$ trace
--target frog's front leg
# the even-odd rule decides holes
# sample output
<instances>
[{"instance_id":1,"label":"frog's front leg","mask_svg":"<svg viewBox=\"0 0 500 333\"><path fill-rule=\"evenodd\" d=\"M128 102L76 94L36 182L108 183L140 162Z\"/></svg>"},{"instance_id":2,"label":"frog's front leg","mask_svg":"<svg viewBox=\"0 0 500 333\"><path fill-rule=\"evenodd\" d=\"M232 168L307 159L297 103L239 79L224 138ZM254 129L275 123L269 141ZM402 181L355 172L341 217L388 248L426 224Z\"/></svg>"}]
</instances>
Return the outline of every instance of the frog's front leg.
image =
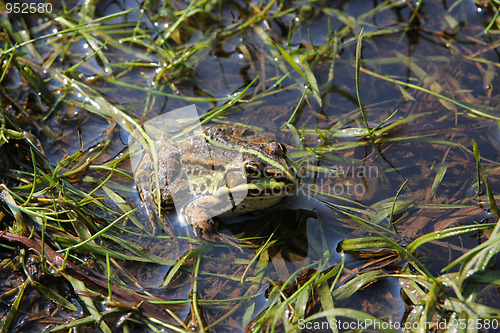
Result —
<instances>
[{"instance_id":1,"label":"frog's front leg","mask_svg":"<svg viewBox=\"0 0 500 333\"><path fill-rule=\"evenodd\" d=\"M221 203L220 199L212 196L204 196L195 199L186 204L182 212L182 216L188 224L192 226L197 237L211 242L228 243L237 247L240 248L238 240L234 236L230 235L222 234L217 231L216 223L213 219L214 215L209 214L215 212L215 207L221 213L231 208L232 207L221 207Z\"/></svg>"}]
</instances>

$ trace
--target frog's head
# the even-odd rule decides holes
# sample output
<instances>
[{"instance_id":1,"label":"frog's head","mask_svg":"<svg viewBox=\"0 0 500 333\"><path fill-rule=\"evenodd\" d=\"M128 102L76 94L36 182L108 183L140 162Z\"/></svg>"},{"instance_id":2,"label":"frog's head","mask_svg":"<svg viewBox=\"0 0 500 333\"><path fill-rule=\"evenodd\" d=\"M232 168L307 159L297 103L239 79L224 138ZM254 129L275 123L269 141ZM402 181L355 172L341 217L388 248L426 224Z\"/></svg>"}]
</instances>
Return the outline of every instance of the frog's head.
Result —
<instances>
[{"instance_id":1,"label":"frog's head","mask_svg":"<svg viewBox=\"0 0 500 333\"><path fill-rule=\"evenodd\" d=\"M288 158L286 154L286 148L283 144L275 142L271 142L258 148L250 149L244 153L244 162L242 166L244 174L246 174L247 183L249 184L249 195L253 196L275 194L273 195L283 196L291 193L297 187L298 181L297 173L292 163Z\"/></svg>"}]
</instances>

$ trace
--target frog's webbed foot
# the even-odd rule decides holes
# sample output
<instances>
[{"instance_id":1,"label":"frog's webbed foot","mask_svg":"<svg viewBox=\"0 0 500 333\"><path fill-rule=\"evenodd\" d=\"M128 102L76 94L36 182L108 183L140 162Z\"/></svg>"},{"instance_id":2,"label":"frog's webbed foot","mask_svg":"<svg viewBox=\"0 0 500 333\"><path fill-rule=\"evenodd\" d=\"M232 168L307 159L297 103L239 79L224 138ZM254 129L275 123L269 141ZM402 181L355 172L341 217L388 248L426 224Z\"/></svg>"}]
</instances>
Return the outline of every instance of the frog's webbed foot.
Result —
<instances>
[{"instance_id":1,"label":"frog's webbed foot","mask_svg":"<svg viewBox=\"0 0 500 333\"><path fill-rule=\"evenodd\" d=\"M229 244L235 247L242 251L239 240L233 235L231 235L224 233L220 233L217 229L216 225L218 225L211 217L209 219L196 223L192 226L197 237L203 239L207 241L216 243Z\"/></svg>"},{"instance_id":2,"label":"frog's webbed foot","mask_svg":"<svg viewBox=\"0 0 500 333\"><path fill-rule=\"evenodd\" d=\"M187 223L193 227L196 236L199 238L207 241L216 243L229 244L236 247L241 251L240 241L233 235L229 235L224 233L220 233L217 229L219 224L209 215L204 207L204 204L200 205L194 201L187 204L183 210L183 214Z\"/></svg>"}]
</instances>

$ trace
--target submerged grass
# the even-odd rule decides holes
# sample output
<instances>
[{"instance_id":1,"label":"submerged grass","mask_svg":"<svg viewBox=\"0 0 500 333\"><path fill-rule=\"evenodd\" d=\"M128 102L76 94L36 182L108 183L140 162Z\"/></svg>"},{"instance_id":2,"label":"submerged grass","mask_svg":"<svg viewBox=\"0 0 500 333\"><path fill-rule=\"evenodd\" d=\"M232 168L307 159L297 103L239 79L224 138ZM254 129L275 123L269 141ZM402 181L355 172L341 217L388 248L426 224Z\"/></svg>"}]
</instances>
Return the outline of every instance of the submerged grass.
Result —
<instances>
[{"instance_id":1,"label":"submerged grass","mask_svg":"<svg viewBox=\"0 0 500 333\"><path fill-rule=\"evenodd\" d=\"M247 330L293 332L341 321L371 323L371 327L383 327L391 322L410 325L415 332L436 331L483 332L495 327L500 319L499 303L484 305L500 285L494 262L500 249L500 221L495 195L497 162L480 156L477 142L452 141L465 127L451 127L445 139L441 123L476 120L491 128L486 119L500 120L498 97L489 92L481 100L450 77L443 78L426 64L432 57L403 55L397 51L368 59L362 56L363 48L378 49L377 40L403 40L416 31L425 6L386 0L357 16L319 3L250 2L245 9L225 2L205 1L173 2L98 14L98 4L89 0L81 7L39 16L44 23L36 28L38 16L2 15L0 146L0 226L1 332L25 329L56 331L95 329L106 332L137 329L154 331L165 329L177 332ZM265 128L279 128L293 139L289 155L309 177L308 205L261 218L259 228L234 226L247 237L242 252L222 244L203 243L186 231L158 230L137 202L127 151L119 143L122 131L134 135L156 155L155 145L140 125L168 105L168 109L195 103L203 114L202 122L236 123L234 116ZM379 178L387 175L398 182L389 191L379 184L371 199L328 192L332 167L340 164L371 163L377 159L385 163ZM458 62L478 67L486 86L496 82L495 61L475 56L496 49L497 38L488 43L481 41L481 50L468 50L466 45L450 47L450 55L434 57L437 64ZM467 198L453 194L447 179L458 163L450 149L465 152L461 163L468 168L467 158L475 157L477 173L476 195ZM373 307L356 304L372 286L399 280L402 297L376 300ZM214 57L222 68L231 56L246 60L238 78L221 86L214 78ZM401 109L388 108L368 90L378 85L398 91ZM416 162L403 152L386 152L394 145L422 145L440 158L423 157ZM408 11L408 21L378 26L372 18L392 14L393 10ZM486 31L492 39L499 31L497 2L490 2L491 15ZM441 226L429 229L429 222L412 235L413 221L428 218ZM394 64L408 68L408 77L388 74ZM449 8L445 21L453 33L460 29ZM454 44L447 29L427 32ZM276 102L280 111L260 114L254 111ZM461 246L462 236L476 236L479 244ZM405 131L410 126L435 125L433 131ZM338 233L344 238L336 252L329 237ZM336 111L335 97L342 96L349 102ZM29 308L35 302L46 303L44 313ZM438 248L450 256L429 258ZM315 38L312 29L322 29L325 39ZM400 305L404 302L408 310L390 308L384 303ZM476 326L452 327L453 323L471 322ZM314 230L305 230L307 220L314 220ZM423 170L415 176L405 170L416 170L414 163ZM485 185L487 200L481 200L481 184ZM340 172L335 181L343 180L350 171ZM328 27L315 25L315 20L326 22ZM463 213L472 215L462 219L453 214ZM328 329L336 333L342 329L330 325ZM490 209L491 215L483 214L482 206ZM353 152L372 151L362 157ZM393 325L382 331L397 332Z\"/></svg>"}]
</instances>

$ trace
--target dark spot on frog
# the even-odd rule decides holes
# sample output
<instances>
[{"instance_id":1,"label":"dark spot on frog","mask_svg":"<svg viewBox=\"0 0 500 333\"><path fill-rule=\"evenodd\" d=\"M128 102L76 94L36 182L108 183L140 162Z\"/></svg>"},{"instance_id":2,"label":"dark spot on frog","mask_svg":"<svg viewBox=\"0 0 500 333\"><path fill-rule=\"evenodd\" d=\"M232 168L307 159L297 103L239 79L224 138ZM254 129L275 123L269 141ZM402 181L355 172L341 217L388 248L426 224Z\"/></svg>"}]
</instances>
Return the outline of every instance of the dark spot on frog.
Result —
<instances>
[{"instance_id":1,"label":"dark spot on frog","mask_svg":"<svg viewBox=\"0 0 500 333\"><path fill-rule=\"evenodd\" d=\"M265 149L265 152L273 156L279 157L281 158L286 151L286 148L282 144L275 142L270 142Z\"/></svg>"}]
</instances>

